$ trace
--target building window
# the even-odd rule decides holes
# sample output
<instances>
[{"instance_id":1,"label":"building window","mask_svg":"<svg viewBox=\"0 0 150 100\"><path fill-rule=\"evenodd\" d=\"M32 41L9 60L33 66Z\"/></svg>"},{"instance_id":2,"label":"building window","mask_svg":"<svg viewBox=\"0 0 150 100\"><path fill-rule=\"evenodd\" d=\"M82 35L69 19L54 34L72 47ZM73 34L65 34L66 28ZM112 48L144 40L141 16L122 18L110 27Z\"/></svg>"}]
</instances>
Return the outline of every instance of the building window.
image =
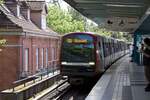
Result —
<instances>
[{"instance_id":1,"label":"building window","mask_svg":"<svg viewBox=\"0 0 150 100\"><path fill-rule=\"evenodd\" d=\"M30 20L30 9L27 9L27 19Z\"/></svg>"},{"instance_id":2,"label":"building window","mask_svg":"<svg viewBox=\"0 0 150 100\"><path fill-rule=\"evenodd\" d=\"M27 71L26 72L28 71L29 63L29 50L30 49L26 48L24 54L25 59L23 60L25 60L24 67L23 71Z\"/></svg>"},{"instance_id":3,"label":"building window","mask_svg":"<svg viewBox=\"0 0 150 100\"><path fill-rule=\"evenodd\" d=\"M52 47L52 53L51 51L52 59L53 60L55 60L55 49L56 48Z\"/></svg>"},{"instance_id":4,"label":"building window","mask_svg":"<svg viewBox=\"0 0 150 100\"><path fill-rule=\"evenodd\" d=\"M36 48L36 70L40 69L39 68L39 48Z\"/></svg>"},{"instance_id":5,"label":"building window","mask_svg":"<svg viewBox=\"0 0 150 100\"><path fill-rule=\"evenodd\" d=\"M46 17L43 13L41 16L42 17L41 20L41 24L42 26L41 25L42 29L46 29Z\"/></svg>"},{"instance_id":6,"label":"building window","mask_svg":"<svg viewBox=\"0 0 150 100\"><path fill-rule=\"evenodd\" d=\"M20 17L20 7L21 6L17 5L17 17Z\"/></svg>"},{"instance_id":7,"label":"building window","mask_svg":"<svg viewBox=\"0 0 150 100\"><path fill-rule=\"evenodd\" d=\"M46 48L46 68L48 65L48 48Z\"/></svg>"},{"instance_id":8,"label":"building window","mask_svg":"<svg viewBox=\"0 0 150 100\"><path fill-rule=\"evenodd\" d=\"M43 68L44 64L44 48L42 48L41 53L41 57L42 63L41 64L41 68Z\"/></svg>"}]
</instances>

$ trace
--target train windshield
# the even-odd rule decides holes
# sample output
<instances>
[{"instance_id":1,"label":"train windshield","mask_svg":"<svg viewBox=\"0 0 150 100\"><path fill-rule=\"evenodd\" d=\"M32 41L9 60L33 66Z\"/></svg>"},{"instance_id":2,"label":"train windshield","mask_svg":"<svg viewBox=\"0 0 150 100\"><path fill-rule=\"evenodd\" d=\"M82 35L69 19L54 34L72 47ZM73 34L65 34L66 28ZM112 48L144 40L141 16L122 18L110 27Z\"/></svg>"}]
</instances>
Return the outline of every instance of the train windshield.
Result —
<instances>
[{"instance_id":1,"label":"train windshield","mask_svg":"<svg viewBox=\"0 0 150 100\"><path fill-rule=\"evenodd\" d=\"M74 35L69 35L65 37L64 37L62 46L62 50L61 61L68 62L87 62L94 61L94 40L92 36L83 34L72 34Z\"/></svg>"}]
</instances>

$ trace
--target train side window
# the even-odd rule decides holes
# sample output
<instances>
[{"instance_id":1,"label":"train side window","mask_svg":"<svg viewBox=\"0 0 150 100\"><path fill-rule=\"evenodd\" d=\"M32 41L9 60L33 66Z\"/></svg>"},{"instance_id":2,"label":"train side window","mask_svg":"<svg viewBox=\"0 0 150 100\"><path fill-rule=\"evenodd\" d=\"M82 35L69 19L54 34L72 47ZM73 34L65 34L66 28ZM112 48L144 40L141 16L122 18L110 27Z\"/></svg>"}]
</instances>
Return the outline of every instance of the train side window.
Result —
<instances>
[{"instance_id":1,"label":"train side window","mask_svg":"<svg viewBox=\"0 0 150 100\"><path fill-rule=\"evenodd\" d=\"M99 53L102 57L103 54L102 51L103 53L102 49L103 51L101 44L101 42L98 42L99 48Z\"/></svg>"},{"instance_id":2,"label":"train side window","mask_svg":"<svg viewBox=\"0 0 150 100\"><path fill-rule=\"evenodd\" d=\"M109 44L110 48L110 56L112 53L112 49L111 40Z\"/></svg>"},{"instance_id":3,"label":"train side window","mask_svg":"<svg viewBox=\"0 0 150 100\"><path fill-rule=\"evenodd\" d=\"M109 56L111 52L110 43L109 41L108 43L108 56Z\"/></svg>"},{"instance_id":4,"label":"train side window","mask_svg":"<svg viewBox=\"0 0 150 100\"><path fill-rule=\"evenodd\" d=\"M99 48L101 48L101 45L99 41L98 46L99 44Z\"/></svg>"},{"instance_id":5,"label":"train side window","mask_svg":"<svg viewBox=\"0 0 150 100\"><path fill-rule=\"evenodd\" d=\"M109 43L105 43L107 44L107 49L106 47L107 51L107 55L105 56L109 56Z\"/></svg>"},{"instance_id":6,"label":"train side window","mask_svg":"<svg viewBox=\"0 0 150 100\"><path fill-rule=\"evenodd\" d=\"M112 52L113 47L111 41L110 43L110 54L111 56Z\"/></svg>"},{"instance_id":7,"label":"train side window","mask_svg":"<svg viewBox=\"0 0 150 100\"><path fill-rule=\"evenodd\" d=\"M110 55L109 54L109 47L108 43L104 44L106 45L106 56Z\"/></svg>"}]
</instances>

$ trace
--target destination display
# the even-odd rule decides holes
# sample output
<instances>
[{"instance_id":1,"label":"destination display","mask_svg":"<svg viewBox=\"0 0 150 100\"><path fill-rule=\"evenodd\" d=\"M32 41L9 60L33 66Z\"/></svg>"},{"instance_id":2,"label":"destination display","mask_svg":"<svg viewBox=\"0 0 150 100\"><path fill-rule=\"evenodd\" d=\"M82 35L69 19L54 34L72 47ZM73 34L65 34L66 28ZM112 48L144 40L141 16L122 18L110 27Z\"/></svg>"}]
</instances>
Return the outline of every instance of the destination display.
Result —
<instances>
[{"instance_id":1,"label":"destination display","mask_svg":"<svg viewBox=\"0 0 150 100\"><path fill-rule=\"evenodd\" d=\"M87 44L89 41L86 39L82 39L72 38L68 38L67 37L66 42L69 43L82 44Z\"/></svg>"}]
</instances>

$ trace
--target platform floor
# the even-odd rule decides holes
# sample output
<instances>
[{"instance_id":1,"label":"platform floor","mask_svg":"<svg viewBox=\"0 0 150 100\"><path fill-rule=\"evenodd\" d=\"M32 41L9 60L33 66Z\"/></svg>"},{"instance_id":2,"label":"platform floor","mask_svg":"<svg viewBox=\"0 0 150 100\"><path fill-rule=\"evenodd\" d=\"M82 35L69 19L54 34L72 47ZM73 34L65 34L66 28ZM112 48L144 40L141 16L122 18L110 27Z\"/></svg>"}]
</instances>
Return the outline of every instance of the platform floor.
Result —
<instances>
[{"instance_id":1,"label":"platform floor","mask_svg":"<svg viewBox=\"0 0 150 100\"><path fill-rule=\"evenodd\" d=\"M130 58L127 54L126 56L122 58L112 65L106 72L98 81L89 94L86 99L87 100L150 100L150 92L145 92L144 89L147 83L147 82L144 75L144 66L139 66L132 62L130 62Z\"/></svg>"}]
</instances>

